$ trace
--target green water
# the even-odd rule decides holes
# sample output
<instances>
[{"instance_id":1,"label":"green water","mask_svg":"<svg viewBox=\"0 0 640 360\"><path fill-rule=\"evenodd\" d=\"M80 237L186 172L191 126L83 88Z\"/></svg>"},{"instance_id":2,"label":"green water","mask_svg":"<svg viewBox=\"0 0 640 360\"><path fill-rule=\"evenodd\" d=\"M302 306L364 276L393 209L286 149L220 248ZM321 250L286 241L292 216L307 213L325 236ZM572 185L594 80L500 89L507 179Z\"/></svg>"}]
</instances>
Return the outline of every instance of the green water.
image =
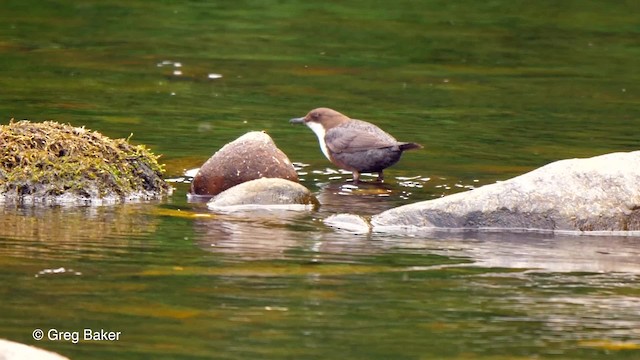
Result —
<instances>
[{"instance_id":1,"label":"green water","mask_svg":"<svg viewBox=\"0 0 640 360\"><path fill-rule=\"evenodd\" d=\"M163 155L170 178L179 178L186 169L197 167L224 144L251 130L265 130L300 169L304 184L315 192L324 206L310 214L254 214L213 218L203 205L186 203L187 184L177 183L174 195L157 203L87 208L3 208L0 219L0 337L34 345L77 359L271 359L439 359L636 359L640 354L640 238L567 237L531 234L443 234L431 238L346 234L325 227L320 220L337 212L373 214L393 206L436 197L505 179L558 159L638 149L640 108L640 30L637 1L525 1L372 1L62 1L4 0L0 5L0 119L55 120L100 131L111 137L129 137ZM351 192L343 185L350 175L337 173L319 151L315 136L307 128L291 126L287 120L324 105L354 117L374 122L401 140L423 143L425 150L405 154L402 160L386 172L386 188L366 186ZM80 332L79 342L32 339L35 329ZM121 332L119 341L83 341L84 328Z\"/></svg>"}]
</instances>

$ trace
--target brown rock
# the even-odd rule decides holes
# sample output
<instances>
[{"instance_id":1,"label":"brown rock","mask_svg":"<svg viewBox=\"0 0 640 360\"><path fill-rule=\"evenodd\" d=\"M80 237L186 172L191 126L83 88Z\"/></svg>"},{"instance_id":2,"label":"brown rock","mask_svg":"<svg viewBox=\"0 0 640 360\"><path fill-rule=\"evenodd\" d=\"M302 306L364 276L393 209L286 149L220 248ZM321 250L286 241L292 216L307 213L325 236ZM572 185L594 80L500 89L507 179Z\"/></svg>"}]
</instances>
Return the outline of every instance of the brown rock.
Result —
<instances>
[{"instance_id":1,"label":"brown rock","mask_svg":"<svg viewBox=\"0 0 640 360\"><path fill-rule=\"evenodd\" d=\"M298 182L298 176L288 157L277 147L269 135L263 132L254 131L248 133L225 145L203 164L192 183L190 193L198 195L213 196L235 185L259 178L280 178Z\"/></svg>"}]
</instances>

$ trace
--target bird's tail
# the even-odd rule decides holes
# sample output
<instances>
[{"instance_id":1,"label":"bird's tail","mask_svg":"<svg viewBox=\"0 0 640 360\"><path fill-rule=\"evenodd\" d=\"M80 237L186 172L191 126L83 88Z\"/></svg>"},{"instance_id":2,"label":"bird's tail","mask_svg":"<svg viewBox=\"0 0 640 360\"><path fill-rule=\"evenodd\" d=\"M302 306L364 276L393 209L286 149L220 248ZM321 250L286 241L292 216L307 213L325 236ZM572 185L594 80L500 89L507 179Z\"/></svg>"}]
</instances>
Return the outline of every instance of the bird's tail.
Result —
<instances>
[{"instance_id":1,"label":"bird's tail","mask_svg":"<svg viewBox=\"0 0 640 360\"><path fill-rule=\"evenodd\" d=\"M421 149L424 147L422 145L415 143L400 143L399 146L400 150L404 151L408 150Z\"/></svg>"}]
</instances>

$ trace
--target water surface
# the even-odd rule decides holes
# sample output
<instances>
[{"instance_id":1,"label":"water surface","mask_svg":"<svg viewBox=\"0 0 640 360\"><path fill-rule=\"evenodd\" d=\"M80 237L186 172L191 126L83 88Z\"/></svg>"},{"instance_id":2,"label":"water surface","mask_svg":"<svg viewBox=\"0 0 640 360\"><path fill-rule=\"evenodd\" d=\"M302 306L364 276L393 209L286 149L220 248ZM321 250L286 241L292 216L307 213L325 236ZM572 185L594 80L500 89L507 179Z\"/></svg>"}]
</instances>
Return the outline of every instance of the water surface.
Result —
<instances>
[{"instance_id":1,"label":"water surface","mask_svg":"<svg viewBox=\"0 0 640 360\"><path fill-rule=\"evenodd\" d=\"M159 202L86 208L3 206L0 218L0 337L52 350L74 359L197 359L201 358L510 359L636 359L640 353L640 238L554 236L549 234L445 233L424 237L349 234L323 226L322 219L339 211L370 215L398 205L430 199L506 179L555 160L637 149L640 97L638 5L632 2L446 2L442 1L350 2L238 1L234 2L58 1L7 0L0 4L0 119L51 119L97 130L111 137L129 137L163 155L169 178L180 178L186 169L197 167L224 144L251 130L265 130L298 167L302 180L324 204L312 213L218 215L186 200L187 184L177 183L174 195ZM326 105L353 117L374 122L401 140L423 143L425 150L408 153L387 172L385 186L354 186L322 156L312 131L289 125L288 119ZM84 328L123 332L119 342L33 340L35 328L82 332Z\"/></svg>"}]
</instances>

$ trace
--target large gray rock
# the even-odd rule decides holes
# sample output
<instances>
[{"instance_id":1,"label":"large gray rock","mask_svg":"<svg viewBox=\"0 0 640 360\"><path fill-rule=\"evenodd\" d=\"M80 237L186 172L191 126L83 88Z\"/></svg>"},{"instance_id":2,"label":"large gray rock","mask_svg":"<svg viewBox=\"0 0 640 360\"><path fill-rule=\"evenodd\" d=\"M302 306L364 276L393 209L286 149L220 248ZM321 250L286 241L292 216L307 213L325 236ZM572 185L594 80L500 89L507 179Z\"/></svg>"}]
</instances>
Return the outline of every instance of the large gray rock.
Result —
<instances>
[{"instance_id":1,"label":"large gray rock","mask_svg":"<svg viewBox=\"0 0 640 360\"><path fill-rule=\"evenodd\" d=\"M252 131L225 145L203 164L193 180L190 192L191 194L212 196L241 183L252 180L265 177L270 178L281 178L298 182L298 176L292 164L288 158L275 144L269 135L263 132Z\"/></svg>"},{"instance_id":2,"label":"large gray rock","mask_svg":"<svg viewBox=\"0 0 640 360\"><path fill-rule=\"evenodd\" d=\"M227 211L253 209L312 209L318 205L317 200L306 187L297 183L288 180L277 178L262 178L254 180L248 181L230 188L212 198L207 204L208 208L219 211Z\"/></svg>"},{"instance_id":3,"label":"large gray rock","mask_svg":"<svg viewBox=\"0 0 640 360\"><path fill-rule=\"evenodd\" d=\"M5 360L70 360L66 357L64 357L55 353L44 350L31 346L15 342L3 339L0 339L0 359Z\"/></svg>"},{"instance_id":4,"label":"large gray rock","mask_svg":"<svg viewBox=\"0 0 640 360\"><path fill-rule=\"evenodd\" d=\"M594 231L640 231L640 151L627 153L613 153L586 159L570 159L558 161L509 180L481 187L477 189L436 199L398 207L373 216L372 223L375 231L394 231L399 228L421 230L440 228L477 229L488 228L590 232Z\"/></svg>"}]
</instances>

